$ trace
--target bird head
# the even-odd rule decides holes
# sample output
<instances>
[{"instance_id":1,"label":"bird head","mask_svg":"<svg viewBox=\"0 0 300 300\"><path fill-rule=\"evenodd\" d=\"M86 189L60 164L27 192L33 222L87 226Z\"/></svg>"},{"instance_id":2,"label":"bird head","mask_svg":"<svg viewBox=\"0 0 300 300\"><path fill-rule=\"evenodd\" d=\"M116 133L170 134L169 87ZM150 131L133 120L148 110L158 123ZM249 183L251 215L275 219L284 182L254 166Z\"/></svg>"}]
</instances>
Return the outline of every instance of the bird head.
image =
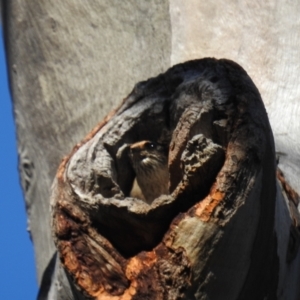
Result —
<instances>
[{"instance_id":1,"label":"bird head","mask_svg":"<svg viewBox=\"0 0 300 300\"><path fill-rule=\"evenodd\" d=\"M167 148L162 145L155 142L150 141L142 141L135 143L130 146L130 150L129 155L136 173L142 172L142 173L154 171L163 166L167 165Z\"/></svg>"}]
</instances>

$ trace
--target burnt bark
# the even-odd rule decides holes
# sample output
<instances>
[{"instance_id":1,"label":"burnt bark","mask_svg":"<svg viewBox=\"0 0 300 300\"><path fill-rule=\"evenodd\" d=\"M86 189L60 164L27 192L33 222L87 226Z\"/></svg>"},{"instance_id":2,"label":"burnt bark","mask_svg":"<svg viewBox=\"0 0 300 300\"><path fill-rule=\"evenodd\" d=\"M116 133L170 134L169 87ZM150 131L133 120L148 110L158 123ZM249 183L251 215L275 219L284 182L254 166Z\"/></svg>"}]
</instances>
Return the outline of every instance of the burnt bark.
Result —
<instances>
[{"instance_id":1,"label":"burnt bark","mask_svg":"<svg viewBox=\"0 0 300 300\"><path fill-rule=\"evenodd\" d=\"M274 232L276 197L276 166L273 136L262 100L257 89L245 71L233 61L207 58L188 62L174 66L165 73L138 84L120 106L101 122L61 163L54 182L51 200L55 242L63 265L79 290L87 297L98 299L210 299L276 299L279 276L279 258L277 252L277 237ZM169 145L170 194L160 196L150 206L139 199L128 197L135 176L126 151L126 145L142 140L159 140L163 138Z\"/></svg>"}]
</instances>

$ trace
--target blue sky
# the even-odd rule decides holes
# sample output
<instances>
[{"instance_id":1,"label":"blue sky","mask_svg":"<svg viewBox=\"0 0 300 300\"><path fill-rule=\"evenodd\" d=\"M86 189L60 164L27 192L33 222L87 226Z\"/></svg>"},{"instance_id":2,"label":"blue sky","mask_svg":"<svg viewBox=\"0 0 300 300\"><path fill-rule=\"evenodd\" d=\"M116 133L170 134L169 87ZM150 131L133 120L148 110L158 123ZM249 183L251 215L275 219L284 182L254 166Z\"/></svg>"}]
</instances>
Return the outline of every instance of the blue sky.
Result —
<instances>
[{"instance_id":1,"label":"blue sky","mask_svg":"<svg viewBox=\"0 0 300 300\"><path fill-rule=\"evenodd\" d=\"M37 284L34 261L34 256L33 247L26 229L26 219L25 206L19 180L17 162L17 154L16 137L13 116L12 105L9 93L4 52L2 29L0 26L1 31L0 42L0 99L1 103L0 116L0 137L1 141L0 154L0 221L0 300L31 300L36 299L37 293Z\"/></svg>"}]
</instances>

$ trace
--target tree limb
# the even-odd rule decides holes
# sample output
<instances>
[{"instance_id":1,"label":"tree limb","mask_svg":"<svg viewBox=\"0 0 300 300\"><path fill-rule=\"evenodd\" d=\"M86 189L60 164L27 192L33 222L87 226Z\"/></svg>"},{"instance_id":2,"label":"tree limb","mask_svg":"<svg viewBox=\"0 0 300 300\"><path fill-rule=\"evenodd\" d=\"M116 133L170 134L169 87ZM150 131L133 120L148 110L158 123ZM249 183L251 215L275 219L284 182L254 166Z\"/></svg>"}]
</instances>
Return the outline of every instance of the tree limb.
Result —
<instances>
[{"instance_id":1,"label":"tree limb","mask_svg":"<svg viewBox=\"0 0 300 300\"><path fill-rule=\"evenodd\" d=\"M107 117L61 164L54 183L52 196L53 232L62 263L80 290L88 297L99 299L200 299L206 298L215 299L275 299L279 282L279 270L280 258L277 253L278 238L274 232L276 197L276 169L273 137L265 109L258 91L244 70L234 62L226 60L202 59L177 65L157 77L138 84L118 109ZM149 205L138 199L128 197L134 177L128 156L119 152L123 146L144 139L157 140L167 131L166 140L169 144L170 195L163 195Z\"/></svg>"}]
</instances>

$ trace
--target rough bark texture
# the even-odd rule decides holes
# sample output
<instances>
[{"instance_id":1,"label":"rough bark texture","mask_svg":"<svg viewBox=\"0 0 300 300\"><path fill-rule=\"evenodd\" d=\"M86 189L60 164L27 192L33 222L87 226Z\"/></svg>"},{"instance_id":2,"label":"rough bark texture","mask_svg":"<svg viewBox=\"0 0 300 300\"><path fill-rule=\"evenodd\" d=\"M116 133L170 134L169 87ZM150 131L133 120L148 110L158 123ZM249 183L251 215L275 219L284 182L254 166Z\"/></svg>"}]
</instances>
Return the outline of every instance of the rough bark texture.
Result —
<instances>
[{"instance_id":1,"label":"rough bark texture","mask_svg":"<svg viewBox=\"0 0 300 300\"><path fill-rule=\"evenodd\" d=\"M297 202L298 197L288 185L288 181L299 194L300 162L299 131L299 44L300 36L299 1L272 0L267 2L255 1L191 1L113 1L99 0L91 2L68 0L58 4L53 1L30 1L8 0L3 2L3 21L18 140L18 148L20 160L20 171L27 207L29 227L35 248L38 278L41 288L39 299L77 299L81 297L73 287L68 287L67 279L57 260L49 228L50 221L49 206L50 186L61 158L114 106L127 94L136 82L156 75L175 63L191 59L209 56L220 58L226 57L238 62L245 68L260 90L273 128L280 166L285 176L279 174L280 182L276 185L275 228L280 269L277 292L278 299L299 299L299 283L300 255L298 249L299 244ZM173 173L172 188L176 186L180 178ZM176 148L172 155L176 156L184 148ZM170 164L170 170L178 168L175 161ZM221 259L224 250L219 246ZM219 286L226 287L221 281ZM242 257L239 252L235 257ZM186 158L192 160L191 154ZM221 261L220 266L227 262Z\"/></svg>"},{"instance_id":2,"label":"rough bark texture","mask_svg":"<svg viewBox=\"0 0 300 300\"><path fill-rule=\"evenodd\" d=\"M273 231L276 199L275 153L272 134L264 107L258 91L244 70L236 64L226 60L202 59L175 66L157 77L138 84L120 107L108 117L83 140L61 164L53 187L52 204L55 241L63 264L78 287L85 295L101 299L276 299L279 273L279 259L276 252L277 238ZM128 197L134 178L128 155L123 155L119 152L126 151L125 145L142 140L158 140L166 132L173 138L169 141L170 194L158 198L150 205L138 199Z\"/></svg>"}]
</instances>

